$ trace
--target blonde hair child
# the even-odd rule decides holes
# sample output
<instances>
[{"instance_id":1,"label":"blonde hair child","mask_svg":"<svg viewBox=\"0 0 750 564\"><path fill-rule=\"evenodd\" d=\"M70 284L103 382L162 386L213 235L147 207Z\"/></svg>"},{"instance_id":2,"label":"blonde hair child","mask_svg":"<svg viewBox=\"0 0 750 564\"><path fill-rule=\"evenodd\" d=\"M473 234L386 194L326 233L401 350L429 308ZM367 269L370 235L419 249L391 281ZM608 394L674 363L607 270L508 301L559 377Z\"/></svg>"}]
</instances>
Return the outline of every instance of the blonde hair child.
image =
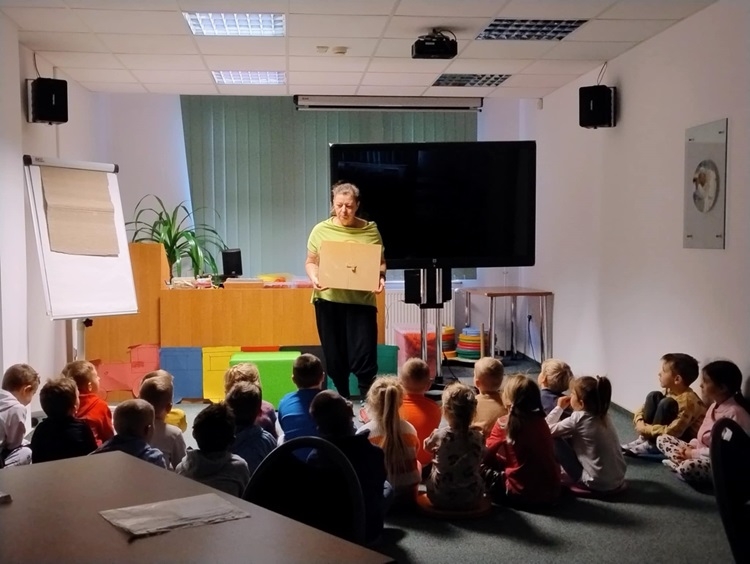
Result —
<instances>
[{"instance_id":1,"label":"blonde hair child","mask_svg":"<svg viewBox=\"0 0 750 564\"><path fill-rule=\"evenodd\" d=\"M569 441L557 440L555 447L557 458L574 487L596 492L610 492L624 487L626 467L616 431L608 415L611 399L612 390L610 381L605 377L596 377L586 376L572 380L570 396L562 396L547 418L553 439L565 439ZM564 409L572 406L573 412L569 418L560 421Z\"/></svg>"},{"instance_id":2,"label":"blonde hair child","mask_svg":"<svg viewBox=\"0 0 750 564\"><path fill-rule=\"evenodd\" d=\"M427 497L435 507L452 510L466 510L476 508L483 497L484 489L479 469L482 457L484 439L480 430L470 427L477 408L477 399L473 391L466 385L459 383L454 383L445 388L442 395L442 411L448 425L435 430L425 441L424 448L434 454L432 469L426 484Z\"/></svg>"},{"instance_id":3,"label":"blonde hair child","mask_svg":"<svg viewBox=\"0 0 750 564\"><path fill-rule=\"evenodd\" d=\"M370 442L383 449L388 480L394 488L397 499L415 499L417 488L421 478L421 471L417 460L418 440L416 431L412 425L399 417L399 410L402 402L403 390L396 377L379 377L373 383L368 392L366 400L368 411L373 419L358 429L357 434L368 433Z\"/></svg>"},{"instance_id":4,"label":"blonde hair child","mask_svg":"<svg viewBox=\"0 0 750 564\"><path fill-rule=\"evenodd\" d=\"M558 359L551 358L546 360L542 363L540 373L538 377L538 383L541 390L541 397L542 405L546 414L549 414L557 404L557 400L569 389L570 383L573 378L572 370L568 364ZM565 415L569 415L570 409Z\"/></svg>"},{"instance_id":5,"label":"blonde hair child","mask_svg":"<svg viewBox=\"0 0 750 564\"><path fill-rule=\"evenodd\" d=\"M476 413L474 417L473 424L480 428L485 438L489 435L497 419L507 414L507 410L503 402L501 391L504 374L504 366L499 360L489 357L483 357L476 362L474 368L474 385L478 389Z\"/></svg>"},{"instance_id":6,"label":"blonde hair child","mask_svg":"<svg viewBox=\"0 0 750 564\"><path fill-rule=\"evenodd\" d=\"M234 385L244 381L255 385L262 389L260 374L257 366L252 363L239 363L229 368L225 373L224 379L225 385L225 395L228 395ZM261 411L256 420L256 424L266 431L271 434L274 439L278 439L277 426L277 417L274 405L267 401L262 400L261 405Z\"/></svg>"}]
</instances>

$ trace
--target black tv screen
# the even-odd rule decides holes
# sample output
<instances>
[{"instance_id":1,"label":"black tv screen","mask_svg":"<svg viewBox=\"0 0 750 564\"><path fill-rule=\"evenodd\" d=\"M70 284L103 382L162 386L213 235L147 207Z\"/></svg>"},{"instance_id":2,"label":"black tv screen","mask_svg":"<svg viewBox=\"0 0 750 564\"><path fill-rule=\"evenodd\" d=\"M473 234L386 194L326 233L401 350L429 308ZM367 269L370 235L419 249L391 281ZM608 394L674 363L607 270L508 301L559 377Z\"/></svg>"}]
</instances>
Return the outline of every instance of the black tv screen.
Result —
<instances>
[{"instance_id":1,"label":"black tv screen","mask_svg":"<svg viewBox=\"0 0 750 564\"><path fill-rule=\"evenodd\" d=\"M360 189L359 216L376 222L383 238L387 268L404 269L532 266L535 261L536 144L532 141L513 142L467 142L368 144L334 144L330 146L331 182L350 181Z\"/></svg>"}]
</instances>

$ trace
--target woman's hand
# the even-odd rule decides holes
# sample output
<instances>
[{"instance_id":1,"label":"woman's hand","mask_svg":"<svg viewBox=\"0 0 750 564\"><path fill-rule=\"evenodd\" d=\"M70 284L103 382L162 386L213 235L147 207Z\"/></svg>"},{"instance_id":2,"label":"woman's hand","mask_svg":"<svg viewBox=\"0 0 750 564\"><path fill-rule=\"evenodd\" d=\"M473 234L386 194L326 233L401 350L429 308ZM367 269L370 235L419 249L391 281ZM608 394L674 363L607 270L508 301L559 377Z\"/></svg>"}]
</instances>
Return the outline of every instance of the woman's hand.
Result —
<instances>
[{"instance_id":1,"label":"woman's hand","mask_svg":"<svg viewBox=\"0 0 750 564\"><path fill-rule=\"evenodd\" d=\"M311 280L315 289L319 291L323 291L328 289L327 287L321 286L319 280L317 276L311 278Z\"/></svg>"},{"instance_id":2,"label":"woman's hand","mask_svg":"<svg viewBox=\"0 0 750 564\"><path fill-rule=\"evenodd\" d=\"M571 400L570 396L561 396L557 401L557 406L561 408L561 409L565 409L569 407L571 402Z\"/></svg>"},{"instance_id":3,"label":"woman's hand","mask_svg":"<svg viewBox=\"0 0 750 564\"><path fill-rule=\"evenodd\" d=\"M383 292L385 288L385 279L382 277L380 277L378 287L376 291L374 293L379 294Z\"/></svg>"}]
</instances>

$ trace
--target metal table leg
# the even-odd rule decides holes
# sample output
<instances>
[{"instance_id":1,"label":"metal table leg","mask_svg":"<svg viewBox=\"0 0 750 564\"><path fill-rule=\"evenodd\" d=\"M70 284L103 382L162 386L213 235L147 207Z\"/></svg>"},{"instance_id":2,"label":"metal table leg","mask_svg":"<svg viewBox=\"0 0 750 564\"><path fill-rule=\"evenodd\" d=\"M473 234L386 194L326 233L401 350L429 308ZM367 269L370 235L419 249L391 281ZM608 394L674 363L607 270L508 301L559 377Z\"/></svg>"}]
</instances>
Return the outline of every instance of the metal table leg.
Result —
<instances>
[{"instance_id":1,"label":"metal table leg","mask_svg":"<svg viewBox=\"0 0 750 564\"><path fill-rule=\"evenodd\" d=\"M496 329L495 322L495 316L496 312L495 307L495 297L489 297L489 307L490 325L489 329L490 335L489 334L490 344L490 357L495 358L495 333ZM483 338L483 335L480 335L480 338Z\"/></svg>"}]
</instances>

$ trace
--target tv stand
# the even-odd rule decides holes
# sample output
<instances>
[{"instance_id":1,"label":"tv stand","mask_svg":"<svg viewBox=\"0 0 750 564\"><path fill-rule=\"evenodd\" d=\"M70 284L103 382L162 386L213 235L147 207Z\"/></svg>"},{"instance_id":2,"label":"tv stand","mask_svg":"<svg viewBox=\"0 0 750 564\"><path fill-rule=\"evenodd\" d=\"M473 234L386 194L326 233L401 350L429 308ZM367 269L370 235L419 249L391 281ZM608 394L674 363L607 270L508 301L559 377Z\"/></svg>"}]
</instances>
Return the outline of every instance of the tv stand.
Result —
<instances>
[{"instance_id":1,"label":"tv stand","mask_svg":"<svg viewBox=\"0 0 750 564\"><path fill-rule=\"evenodd\" d=\"M445 302L450 301L452 297L451 286L451 269L433 268L405 270L405 302L418 305L420 309L420 332L421 354L422 359L428 361L428 327L427 316L428 310L435 310L436 342L436 371L433 389L441 389L445 386L442 374L443 353L442 348L442 313Z\"/></svg>"}]
</instances>

